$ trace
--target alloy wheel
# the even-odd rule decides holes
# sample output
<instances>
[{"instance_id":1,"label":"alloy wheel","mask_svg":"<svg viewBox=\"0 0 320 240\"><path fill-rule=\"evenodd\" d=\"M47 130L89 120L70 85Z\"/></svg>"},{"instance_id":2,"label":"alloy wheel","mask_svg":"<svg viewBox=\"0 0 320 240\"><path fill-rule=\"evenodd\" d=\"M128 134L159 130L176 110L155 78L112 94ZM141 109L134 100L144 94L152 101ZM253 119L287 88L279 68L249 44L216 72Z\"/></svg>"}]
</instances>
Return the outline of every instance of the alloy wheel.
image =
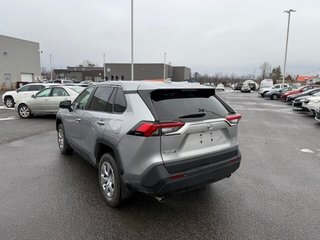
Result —
<instances>
[{"instance_id":1,"label":"alloy wheel","mask_svg":"<svg viewBox=\"0 0 320 240\"><path fill-rule=\"evenodd\" d=\"M59 127L58 134L58 143L60 150L63 149L64 145L64 134L62 129L60 128Z\"/></svg>"},{"instance_id":2,"label":"alloy wheel","mask_svg":"<svg viewBox=\"0 0 320 240\"><path fill-rule=\"evenodd\" d=\"M29 108L25 105L24 105L20 107L19 110L19 115L24 118L28 118L29 117L31 113Z\"/></svg>"},{"instance_id":3,"label":"alloy wheel","mask_svg":"<svg viewBox=\"0 0 320 240\"><path fill-rule=\"evenodd\" d=\"M112 167L109 162L104 162L101 167L100 174L100 183L102 187L104 193L107 199L112 199L115 193L115 183L114 172Z\"/></svg>"},{"instance_id":4,"label":"alloy wheel","mask_svg":"<svg viewBox=\"0 0 320 240\"><path fill-rule=\"evenodd\" d=\"M12 108L13 106L13 99L11 98L6 98L5 103L5 104L8 108Z\"/></svg>"}]
</instances>

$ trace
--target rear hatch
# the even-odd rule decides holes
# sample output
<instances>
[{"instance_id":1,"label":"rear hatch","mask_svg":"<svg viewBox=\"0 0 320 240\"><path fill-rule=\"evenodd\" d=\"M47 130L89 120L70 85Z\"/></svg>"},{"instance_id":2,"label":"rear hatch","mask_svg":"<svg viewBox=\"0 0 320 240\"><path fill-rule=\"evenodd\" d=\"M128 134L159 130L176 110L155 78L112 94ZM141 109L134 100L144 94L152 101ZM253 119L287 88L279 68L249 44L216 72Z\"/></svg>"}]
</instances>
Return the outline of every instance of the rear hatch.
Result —
<instances>
[{"instance_id":1,"label":"rear hatch","mask_svg":"<svg viewBox=\"0 0 320 240\"><path fill-rule=\"evenodd\" d=\"M155 117L160 124L173 123L168 127L162 128L160 133L161 151L162 158L165 166L169 172L178 172L223 160L237 156L237 123L240 118L230 107L215 95L214 89L160 89L150 92L151 105L150 107Z\"/></svg>"}]
</instances>

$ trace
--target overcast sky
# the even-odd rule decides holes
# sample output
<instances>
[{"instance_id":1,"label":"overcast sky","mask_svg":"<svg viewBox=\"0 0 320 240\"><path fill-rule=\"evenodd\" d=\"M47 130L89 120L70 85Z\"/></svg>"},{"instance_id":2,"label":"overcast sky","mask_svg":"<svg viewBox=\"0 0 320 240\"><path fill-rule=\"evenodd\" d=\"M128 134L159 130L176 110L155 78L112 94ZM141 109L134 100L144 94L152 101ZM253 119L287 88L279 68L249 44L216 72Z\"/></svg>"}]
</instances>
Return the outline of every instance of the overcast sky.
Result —
<instances>
[{"instance_id":1,"label":"overcast sky","mask_svg":"<svg viewBox=\"0 0 320 240\"><path fill-rule=\"evenodd\" d=\"M316 73L320 72L320 0L172 0L134 0L134 38L135 62L163 62L163 53L167 51L167 60L174 65L184 65L189 67L195 72L212 74L217 72L241 74L251 74L256 68L256 74L260 73L259 66L265 61L269 62L272 66L283 65L287 22L288 16L282 11L292 8L298 11L292 14L289 41L287 73L300 74L311 72ZM102 66L103 53L106 53L106 61L115 63L122 62L130 62L130 0L0 0L0 34L39 42L42 51L41 62L44 67L49 67L49 53L53 54L53 67L63 67L76 65L87 59Z\"/></svg>"}]
</instances>

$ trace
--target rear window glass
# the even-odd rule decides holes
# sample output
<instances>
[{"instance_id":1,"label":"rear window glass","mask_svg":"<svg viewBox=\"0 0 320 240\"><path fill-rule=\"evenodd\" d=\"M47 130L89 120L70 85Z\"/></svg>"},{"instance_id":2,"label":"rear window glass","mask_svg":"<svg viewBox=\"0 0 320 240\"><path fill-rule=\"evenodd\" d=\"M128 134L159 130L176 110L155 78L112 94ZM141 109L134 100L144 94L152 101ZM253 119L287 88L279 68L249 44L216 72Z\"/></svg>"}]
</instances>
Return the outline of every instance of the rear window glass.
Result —
<instances>
[{"instance_id":1,"label":"rear window glass","mask_svg":"<svg viewBox=\"0 0 320 240\"><path fill-rule=\"evenodd\" d=\"M231 112L226 109L226 104L216 97L213 90L209 89L172 89L168 90L156 90L151 93L151 98L157 114L160 120L181 120L185 119L189 120L194 119L212 119L224 117Z\"/></svg>"},{"instance_id":2,"label":"rear window glass","mask_svg":"<svg viewBox=\"0 0 320 240\"><path fill-rule=\"evenodd\" d=\"M114 101L114 112L119 113L121 113L125 111L126 107L126 101L124 93L122 89L120 88L119 87Z\"/></svg>"}]
</instances>

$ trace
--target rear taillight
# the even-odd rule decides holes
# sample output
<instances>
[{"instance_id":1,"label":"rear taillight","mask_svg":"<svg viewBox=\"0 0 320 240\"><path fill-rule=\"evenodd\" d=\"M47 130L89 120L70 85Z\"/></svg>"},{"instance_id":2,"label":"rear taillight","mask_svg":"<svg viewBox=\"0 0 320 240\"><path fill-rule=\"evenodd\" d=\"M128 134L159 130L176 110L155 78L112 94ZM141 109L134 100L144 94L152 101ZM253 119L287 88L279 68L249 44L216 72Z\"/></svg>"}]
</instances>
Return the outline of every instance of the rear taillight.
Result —
<instances>
[{"instance_id":1,"label":"rear taillight","mask_svg":"<svg viewBox=\"0 0 320 240\"><path fill-rule=\"evenodd\" d=\"M162 134L165 134L177 131L185 124L182 122L166 122L162 123L146 122L140 122L136 127L129 132L129 134L139 136L149 137L152 136L158 136Z\"/></svg>"},{"instance_id":2,"label":"rear taillight","mask_svg":"<svg viewBox=\"0 0 320 240\"><path fill-rule=\"evenodd\" d=\"M227 115L225 118L227 122L231 125L235 125L238 124L239 120L240 122L241 116L240 114L235 114L233 115Z\"/></svg>"}]
</instances>

